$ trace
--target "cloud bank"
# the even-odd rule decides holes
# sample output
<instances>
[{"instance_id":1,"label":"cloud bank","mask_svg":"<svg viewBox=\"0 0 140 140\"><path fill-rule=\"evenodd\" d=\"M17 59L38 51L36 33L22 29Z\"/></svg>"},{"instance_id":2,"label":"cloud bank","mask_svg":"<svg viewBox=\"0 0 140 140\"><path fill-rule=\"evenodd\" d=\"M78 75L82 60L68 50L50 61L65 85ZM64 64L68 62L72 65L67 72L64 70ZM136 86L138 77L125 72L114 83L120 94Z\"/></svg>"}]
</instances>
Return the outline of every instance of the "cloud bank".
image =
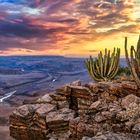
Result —
<instances>
[{"instance_id":1,"label":"cloud bank","mask_svg":"<svg viewBox=\"0 0 140 140\"><path fill-rule=\"evenodd\" d=\"M74 50L80 46L81 47L88 42L100 40L113 36L117 35L118 36L125 33L138 34L140 30L140 26L139 24L140 20L139 1L137 0L29 0L0 0L0 50L1 54L11 53L11 54L15 52L23 54L37 53L42 54L46 53L47 54L54 52L55 53L67 52L70 50ZM96 53L96 47L89 51L91 53L93 49ZM89 52L87 48L87 53Z\"/></svg>"}]
</instances>

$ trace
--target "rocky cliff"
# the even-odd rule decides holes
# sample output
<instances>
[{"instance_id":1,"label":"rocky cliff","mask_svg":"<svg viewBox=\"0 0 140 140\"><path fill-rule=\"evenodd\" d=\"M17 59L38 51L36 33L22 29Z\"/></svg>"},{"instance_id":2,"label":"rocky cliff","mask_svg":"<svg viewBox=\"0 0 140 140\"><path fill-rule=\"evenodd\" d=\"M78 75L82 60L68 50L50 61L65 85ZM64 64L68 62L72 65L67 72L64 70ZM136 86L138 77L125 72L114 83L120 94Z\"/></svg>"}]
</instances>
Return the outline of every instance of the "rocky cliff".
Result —
<instances>
[{"instance_id":1,"label":"rocky cliff","mask_svg":"<svg viewBox=\"0 0 140 140\"><path fill-rule=\"evenodd\" d=\"M47 94L36 101L30 104L24 105L16 109L10 116L10 135L17 140L82 140L139 140L140 138L139 133L140 135L140 91L137 87L133 81L124 81L118 80L116 81L108 82L92 83L81 85L80 81L76 81L72 83L62 87L56 90L55 92Z\"/></svg>"}]
</instances>

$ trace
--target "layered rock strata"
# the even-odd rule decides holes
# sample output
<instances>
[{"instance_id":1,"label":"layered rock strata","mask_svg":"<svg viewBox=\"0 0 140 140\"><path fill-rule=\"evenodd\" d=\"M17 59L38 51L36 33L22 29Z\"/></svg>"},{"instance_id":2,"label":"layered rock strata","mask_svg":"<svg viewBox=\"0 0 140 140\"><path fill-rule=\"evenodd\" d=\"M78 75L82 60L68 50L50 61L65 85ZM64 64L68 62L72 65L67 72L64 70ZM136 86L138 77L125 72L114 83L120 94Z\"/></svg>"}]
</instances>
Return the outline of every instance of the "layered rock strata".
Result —
<instances>
[{"instance_id":1,"label":"layered rock strata","mask_svg":"<svg viewBox=\"0 0 140 140\"><path fill-rule=\"evenodd\" d=\"M116 81L108 82L92 83L81 85L80 81L76 81L57 89L54 93L49 93L35 101L30 104L24 105L16 109L10 116L10 135L17 140L82 140L114 140L112 139L135 140L140 139L140 91L137 87L135 83L131 81Z\"/></svg>"}]
</instances>

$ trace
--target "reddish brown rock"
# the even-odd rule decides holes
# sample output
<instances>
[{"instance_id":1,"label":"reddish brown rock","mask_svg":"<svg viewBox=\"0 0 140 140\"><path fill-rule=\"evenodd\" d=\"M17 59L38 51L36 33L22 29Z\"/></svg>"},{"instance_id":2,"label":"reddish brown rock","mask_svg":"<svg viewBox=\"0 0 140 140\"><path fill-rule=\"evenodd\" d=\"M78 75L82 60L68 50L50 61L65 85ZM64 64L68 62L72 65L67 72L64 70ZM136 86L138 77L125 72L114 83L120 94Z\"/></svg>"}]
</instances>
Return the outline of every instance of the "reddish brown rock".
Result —
<instances>
[{"instance_id":1,"label":"reddish brown rock","mask_svg":"<svg viewBox=\"0 0 140 140\"><path fill-rule=\"evenodd\" d=\"M88 109L87 109L89 113L94 113L100 110L100 109L104 109L102 108L102 104L105 103L101 100L99 100L97 101L92 103ZM105 105L104 107L106 107Z\"/></svg>"},{"instance_id":2,"label":"reddish brown rock","mask_svg":"<svg viewBox=\"0 0 140 140\"><path fill-rule=\"evenodd\" d=\"M90 109L94 109L98 110L99 106L100 108L101 102L100 100L97 101L91 104Z\"/></svg>"},{"instance_id":3,"label":"reddish brown rock","mask_svg":"<svg viewBox=\"0 0 140 140\"><path fill-rule=\"evenodd\" d=\"M45 95L40 98L35 102L38 103L52 103L53 99L52 98L50 95L54 93L49 93Z\"/></svg>"},{"instance_id":4,"label":"reddish brown rock","mask_svg":"<svg viewBox=\"0 0 140 140\"><path fill-rule=\"evenodd\" d=\"M70 82L70 85L75 86L81 86L81 81L79 80L75 81L74 80L71 84Z\"/></svg>"},{"instance_id":5,"label":"reddish brown rock","mask_svg":"<svg viewBox=\"0 0 140 140\"><path fill-rule=\"evenodd\" d=\"M72 93L71 91L71 96L78 98L91 99L92 97L92 93L88 88L80 86L69 86L70 89L71 87Z\"/></svg>"},{"instance_id":6,"label":"reddish brown rock","mask_svg":"<svg viewBox=\"0 0 140 140\"><path fill-rule=\"evenodd\" d=\"M106 117L106 120L110 120L114 117L114 113L109 111L104 111L102 112L101 113L101 117L102 115L105 119Z\"/></svg>"},{"instance_id":7,"label":"reddish brown rock","mask_svg":"<svg viewBox=\"0 0 140 140\"><path fill-rule=\"evenodd\" d=\"M139 140L139 137L135 135L130 134L118 133L114 133L110 132L109 133L98 135L100 136L91 137L93 138L90 137L86 137L88 136L83 137L82 140Z\"/></svg>"},{"instance_id":8,"label":"reddish brown rock","mask_svg":"<svg viewBox=\"0 0 140 140\"><path fill-rule=\"evenodd\" d=\"M75 115L74 111L70 110L72 109L62 108L64 109L61 109L57 111L53 111L46 114L46 120L47 126L48 126L50 130L52 130L56 132L57 131L64 131L69 129L69 121L75 117Z\"/></svg>"},{"instance_id":9,"label":"reddish brown rock","mask_svg":"<svg viewBox=\"0 0 140 140\"><path fill-rule=\"evenodd\" d=\"M101 138L105 139L109 138L116 139L123 139L128 138L128 140L136 140L131 137L128 137L127 133L132 134L136 139L136 135L140 133L140 129L139 125L140 121L140 98L138 97L139 91L136 86L134 82L120 81L114 80L116 81L109 82L91 83L83 86L77 81L73 83L58 89L54 92L44 96L32 104L27 105L20 107L10 115L10 128L11 136L18 140L45 140L49 139L56 140L81 140L84 136L88 136L89 139L95 139ZM126 134L122 136L123 132ZM111 132L107 134L106 132Z\"/></svg>"},{"instance_id":10,"label":"reddish brown rock","mask_svg":"<svg viewBox=\"0 0 140 140\"><path fill-rule=\"evenodd\" d=\"M102 90L100 89L102 88L100 88L98 83L91 83L84 85L89 88L93 93L97 93Z\"/></svg>"},{"instance_id":11,"label":"reddish brown rock","mask_svg":"<svg viewBox=\"0 0 140 140\"><path fill-rule=\"evenodd\" d=\"M37 109L33 117L33 125L35 125L39 127L37 128L44 129L48 129L46 123L46 117L45 119L46 115L47 113L48 115L48 113L53 111L57 111L57 106L50 104L46 103L46 104L41 105L41 107Z\"/></svg>"},{"instance_id":12,"label":"reddish brown rock","mask_svg":"<svg viewBox=\"0 0 140 140\"><path fill-rule=\"evenodd\" d=\"M77 104L78 108L77 106L78 112L80 114L84 114L88 113L88 111L90 107L91 103L92 105L92 100L90 100L82 98L78 98L77 100Z\"/></svg>"},{"instance_id":13,"label":"reddish brown rock","mask_svg":"<svg viewBox=\"0 0 140 140\"><path fill-rule=\"evenodd\" d=\"M50 97L55 101L65 101L66 99L66 97L62 95L60 95L56 93L52 94L50 94Z\"/></svg>"},{"instance_id":14,"label":"reddish brown rock","mask_svg":"<svg viewBox=\"0 0 140 140\"><path fill-rule=\"evenodd\" d=\"M136 123L138 124L135 124L132 130L133 133L138 134L140 133L140 123Z\"/></svg>"},{"instance_id":15,"label":"reddish brown rock","mask_svg":"<svg viewBox=\"0 0 140 140\"><path fill-rule=\"evenodd\" d=\"M69 108L69 103L66 99L66 101L61 101L57 102L58 109L67 108Z\"/></svg>"},{"instance_id":16,"label":"reddish brown rock","mask_svg":"<svg viewBox=\"0 0 140 140\"><path fill-rule=\"evenodd\" d=\"M53 132L49 133L46 137L46 140L70 140L71 135L70 131L66 131L64 132L55 133Z\"/></svg>"},{"instance_id":17,"label":"reddish brown rock","mask_svg":"<svg viewBox=\"0 0 140 140\"><path fill-rule=\"evenodd\" d=\"M117 101L118 99L116 96L109 93L105 91L106 92L101 93L101 98L110 102Z\"/></svg>"},{"instance_id":18,"label":"reddish brown rock","mask_svg":"<svg viewBox=\"0 0 140 140\"><path fill-rule=\"evenodd\" d=\"M130 120L135 122L135 121L139 120L140 116L140 105L139 105L135 103L131 103L126 110L123 110L119 112L118 113L116 117L117 117L117 119L123 122L124 121L129 121Z\"/></svg>"},{"instance_id":19,"label":"reddish brown rock","mask_svg":"<svg viewBox=\"0 0 140 140\"><path fill-rule=\"evenodd\" d=\"M122 91L122 87L123 88L121 83L113 83L113 82L109 84L109 88L108 91L111 95L112 94L120 96Z\"/></svg>"},{"instance_id":20,"label":"reddish brown rock","mask_svg":"<svg viewBox=\"0 0 140 140\"><path fill-rule=\"evenodd\" d=\"M46 140L46 135L49 133L48 130L43 130L35 128L29 128L22 126L19 127L15 126L10 126L10 135L17 140Z\"/></svg>"},{"instance_id":21,"label":"reddish brown rock","mask_svg":"<svg viewBox=\"0 0 140 140\"><path fill-rule=\"evenodd\" d=\"M133 82L128 81L124 81L121 83L123 88L134 90L138 90L138 86Z\"/></svg>"},{"instance_id":22,"label":"reddish brown rock","mask_svg":"<svg viewBox=\"0 0 140 140\"><path fill-rule=\"evenodd\" d=\"M121 104L123 108L127 109L130 105L132 103L134 103L139 104L140 102L140 98L132 94L129 95L123 98Z\"/></svg>"},{"instance_id":23,"label":"reddish brown rock","mask_svg":"<svg viewBox=\"0 0 140 140\"><path fill-rule=\"evenodd\" d=\"M18 108L14 111L13 112L10 116L9 120L11 125L20 126L24 126L28 127L31 122L32 124L33 116L35 112L40 106L41 105L37 104L35 105L24 105Z\"/></svg>"},{"instance_id":24,"label":"reddish brown rock","mask_svg":"<svg viewBox=\"0 0 140 140\"><path fill-rule=\"evenodd\" d=\"M56 89L56 93L67 97L70 96L71 92L71 88L69 88L69 85L65 85L67 86L59 87L61 88Z\"/></svg>"},{"instance_id":25,"label":"reddish brown rock","mask_svg":"<svg viewBox=\"0 0 140 140\"><path fill-rule=\"evenodd\" d=\"M106 120L106 117L101 114L102 113L97 113L95 116L94 120L98 123L102 122Z\"/></svg>"}]
</instances>

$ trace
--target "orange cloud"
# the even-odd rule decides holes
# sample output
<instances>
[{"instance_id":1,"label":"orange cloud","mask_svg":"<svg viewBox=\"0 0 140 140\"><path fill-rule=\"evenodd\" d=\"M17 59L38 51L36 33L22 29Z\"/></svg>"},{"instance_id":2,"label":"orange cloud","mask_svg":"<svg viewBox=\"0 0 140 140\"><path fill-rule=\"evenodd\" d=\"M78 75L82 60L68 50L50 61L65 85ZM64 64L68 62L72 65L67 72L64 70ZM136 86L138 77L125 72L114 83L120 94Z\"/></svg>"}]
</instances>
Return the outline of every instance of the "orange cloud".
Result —
<instances>
[{"instance_id":1,"label":"orange cloud","mask_svg":"<svg viewBox=\"0 0 140 140\"><path fill-rule=\"evenodd\" d=\"M40 0L32 1L23 1L22 3L18 2L14 3L0 3L0 51L4 54L46 54L63 55L86 56L91 54L96 55L100 49L101 51L106 47L113 50L113 47L123 47L123 42L124 36L130 36L134 35L134 41L136 40L136 36L140 31L140 27L139 23L140 19L139 15L140 15L139 9L140 7L138 0L119 0L115 3L108 0L100 1L102 0L73 0L69 1L61 0L54 1L50 0L46 1Z\"/></svg>"}]
</instances>

